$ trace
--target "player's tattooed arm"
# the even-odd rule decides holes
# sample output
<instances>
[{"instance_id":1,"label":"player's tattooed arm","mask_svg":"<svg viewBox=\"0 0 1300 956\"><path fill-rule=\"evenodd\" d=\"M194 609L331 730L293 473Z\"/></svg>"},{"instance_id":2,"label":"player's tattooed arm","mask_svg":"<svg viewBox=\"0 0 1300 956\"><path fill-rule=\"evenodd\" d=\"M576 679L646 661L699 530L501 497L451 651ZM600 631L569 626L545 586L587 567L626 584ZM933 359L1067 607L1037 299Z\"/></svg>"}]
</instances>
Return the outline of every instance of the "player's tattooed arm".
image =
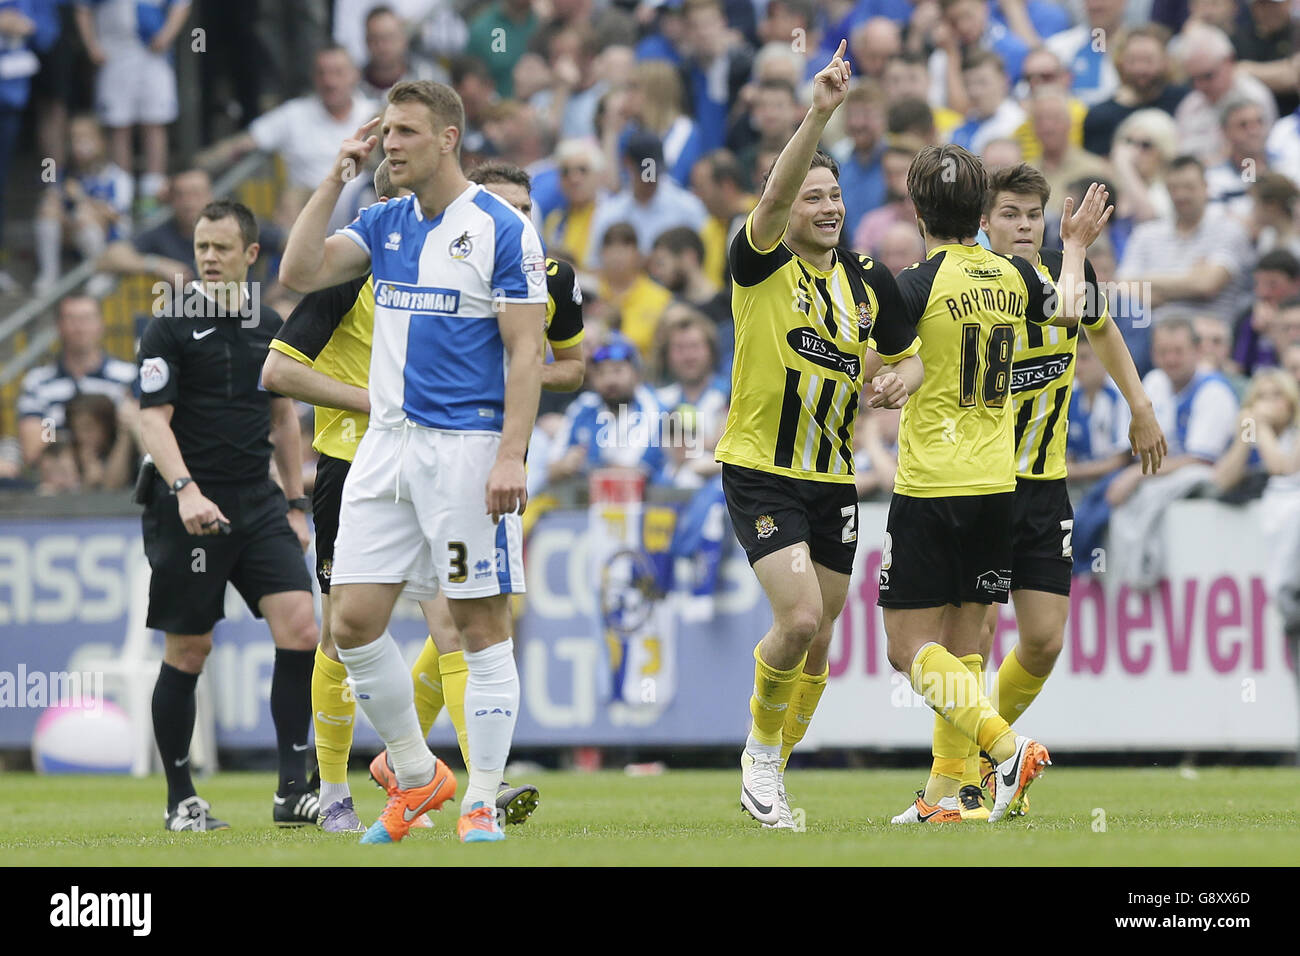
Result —
<instances>
[{"instance_id":1,"label":"player's tattooed arm","mask_svg":"<svg viewBox=\"0 0 1300 956\"><path fill-rule=\"evenodd\" d=\"M316 189L294 223L286 243L280 266L279 279L287 288L303 293L330 287L361 275L370 267L370 254L354 241L342 235L327 236L328 223L344 186L358 175L378 140L372 133L382 118L376 117L360 127L352 138L344 141L330 173Z\"/></svg>"},{"instance_id":2,"label":"player's tattooed arm","mask_svg":"<svg viewBox=\"0 0 1300 956\"><path fill-rule=\"evenodd\" d=\"M542 366L542 388L549 391L560 392L577 392L583 385L585 374L585 363L582 346L581 344L565 348L553 349L553 361Z\"/></svg>"},{"instance_id":3,"label":"player's tattooed arm","mask_svg":"<svg viewBox=\"0 0 1300 956\"><path fill-rule=\"evenodd\" d=\"M847 94L851 67L843 58L848 45L843 39L829 64L814 77L812 106L774 163L765 189L753 214L751 230L753 241L758 248L765 250L775 246L785 232L790 212L809 169L826 124Z\"/></svg>"}]
</instances>

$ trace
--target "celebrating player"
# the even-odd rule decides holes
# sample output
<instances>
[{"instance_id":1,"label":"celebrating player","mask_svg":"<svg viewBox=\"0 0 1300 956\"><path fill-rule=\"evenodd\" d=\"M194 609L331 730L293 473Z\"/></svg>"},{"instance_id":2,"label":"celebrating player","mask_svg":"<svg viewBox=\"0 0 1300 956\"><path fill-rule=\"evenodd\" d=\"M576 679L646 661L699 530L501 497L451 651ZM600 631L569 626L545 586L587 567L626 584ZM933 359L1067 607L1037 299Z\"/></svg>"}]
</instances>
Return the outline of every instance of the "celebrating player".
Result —
<instances>
[{"instance_id":1,"label":"celebrating player","mask_svg":"<svg viewBox=\"0 0 1300 956\"><path fill-rule=\"evenodd\" d=\"M1079 328L1043 328L1030 322L1015 335L1011 392L1014 404L1016 474L1012 524L1011 591L1019 632L1019 643L1002 659L991 701L1007 724L1012 724L1038 695L1062 647L1069 602L1073 513L1066 486L1066 445ZM1041 172L1024 163L993 172L980 224L997 254L1022 256L1053 281L1060 279L1062 252L1042 249L1045 207L1051 189ZM1110 319L1103 296L1088 301L1081 322L1101 363L1117 385L1131 412L1129 436L1132 452L1141 458L1144 471L1157 472L1168 447L1120 330ZM958 772L957 759L964 760L958 799L962 820L987 819L980 786L981 777L997 786L990 766L981 775L974 746L936 715L934 733L934 774L951 778ZM989 605L986 615L980 663L989 659L998 615L997 606ZM1007 813L1018 816L1028 808L1027 796L1011 803ZM1085 262L1085 279L1091 288L1096 280L1091 264Z\"/></svg>"},{"instance_id":2,"label":"celebrating player","mask_svg":"<svg viewBox=\"0 0 1300 956\"><path fill-rule=\"evenodd\" d=\"M857 501L852 460L854 418L865 381L872 406L900 407L924 378L916 337L904 319L897 284L886 268L838 247L845 214L835 161L817 149L822 130L848 91L849 70L842 40L833 59L815 78L812 108L773 165L759 201L729 249L736 333L732 403L715 458L723 463L723 487L735 530L772 607L774 624L756 648L751 727L742 757L741 807L766 826L793 827L783 782L784 762L806 731L825 686L831 628L845 601L856 547ZM884 362L894 368L877 376Z\"/></svg>"},{"instance_id":3,"label":"celebrating player","mask_svg":"<svg viewBox=\"0 0 1300 956\"><path fill-rule=\"evenodd\" d=\"M908 171L908 186L927 251L927 259L899 273L899 289L922 342L919 354L928 372L924 391L904 407L900 425L898 470L889 511L879 583L890 662L963 739L974 741L996 761L1000 781L989 820L998 820L1051 759L1046 748L1028 737L1015 735L979 690L980 641L987 604L1006 603L1010 584L1012 501L1015 486L1013 402L1009 401L1014 340L1027 324L1077 325L1086 249L1110 215L1105 190L1094 184L1075 214L1068 199L1061 232L1064 243L1060 297L1049 280L1024 259L991 253L975 243L988 182L981 161L959 146L923 148ZM897 823L961 818L956 798L965 756L953 777L933 774L911 808L893 819Z\"/></svg>"},{"instance_id":4,"label":"celebrating player","mask_svg":"<svg viewBox=\"0 0 1300 956\"><path fill-rule=\"evenodd\" d=\"M505 839L494 806L515 725L520 693L506 595L523 591L520 514L527 502L523 459L538 404L546 287L541 243L531 223L509 204L466 179L458 161L465 109L456 93L441 83L401 82L390 90L381 128L392 182L413 194L369 207L341 232L326 238L326 224L341 190L377 144L374 119L343 144L331 173L316 190L292 229L281 265L281 281L305 293L374 272L375 316L369 384L370 422L345 482L331 583L330 629L360 705L386 744L396 783L384 810L361 842L382 843L401 840L418 814L439 807L455 793L455 777L427 748L415 710L411 680L396 643L384 633L399 593L432 599L440 583L462 641L468 674L464 701L470 773L457 830L465 843Z\"/></svg>"}]
</instances>

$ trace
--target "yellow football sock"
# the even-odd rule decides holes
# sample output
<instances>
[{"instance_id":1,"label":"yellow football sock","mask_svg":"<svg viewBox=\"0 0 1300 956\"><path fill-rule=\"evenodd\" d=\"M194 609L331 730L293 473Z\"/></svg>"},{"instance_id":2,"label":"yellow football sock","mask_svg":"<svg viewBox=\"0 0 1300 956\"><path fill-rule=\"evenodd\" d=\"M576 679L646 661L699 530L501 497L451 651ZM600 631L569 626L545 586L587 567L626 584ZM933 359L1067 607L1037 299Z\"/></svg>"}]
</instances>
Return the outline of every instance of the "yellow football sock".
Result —
<instances>
[{"instance_id":1,"label":"yellow football sock","mask_svg":"<svg viewBox=\"0 0 1300 956\"><path fill-rule=\"evenodd\" d=\"M828 665L820 675L814 675L801 670L782 728L781 770L784 770L794 747L803 739L825 689L829 670Z\"/></svg>"},{"instance_id":2,"label":"yellow football sock","mask_svg":"<svg viewBox=\"0 0 1300 956\"><path fill-rule=\"evenodd\" d=\"M999 714L1009 724L1013 723L1035 699L1044 686L1047 676L1036 676L1028 672L1020 662L1016 652L1018 648L1013 648L1003 660L998 670L994 700Z\"/></svg>"},{"instance_id":3,"label":"yellow football sock","mask_svg":"<svg viewBox=\"0 0 1300 956\"><path fill-rule=\"evenodd\" d=\"M315 747L322 783L346 784L348 759L352 742L356 703L346 684L347 671L344 665L330 659L318 646L315 656L311 687L311 698L315 736Z\"/></svg>"},{"instance_id":4,"label":"yellow football sock","mask_svg":"<svg viewBox=\"0 0 1300 956\"><path fill-rule=\"evenodd\" d=\"M760 654L761 643L754 649L755 669L754 688L750 703L752 720L750 733L759 744L770 747L781 747L783 730L787 714L803 665L802 660L792 669L785 671L778 670L765 663Z\"/></svg>"},{"instance_id":5,"label":"yellow football sock","mask_svg":"<svg viewBox=\"0 0 1300 956\"><path fill-rule=\"evenodd\" d=\"M958 786L968 782L968 769L972 764L978 783L978 748L975 743L940 715L936 714L933 731L932 749L933 757L931 783L936 776L957 782ZM962 656L959 660L975 678L979 688L982 672L982 657L977 653ZM951 786L945 786L944 790L950 790Z\"/></svg>"},{"instance_id":6,"label":"yellow football sock","mask_svg":"<svg viewBox=\"0 0 1300 956\"><path fill-rule=\"evenodd\" d=\"M981 691L977 681L965 664L940 645L931 643L923 647L912 663L910 676L912 688L939 714L964 736L978 744L979 748L992 753L1000 739L1011 732L1008 724L1001 718ZM962 769L953 776L959 780Z\"/></svg>"},{"instance_id":7,"label":"yellow football sock","mask_svg":"<svg viewBox=\"0 0 1300 956\"><path fill-rule=\"evenodd\" d=\"M444 704L445 691L440 674L438 649L430 636L426 641L412 669L415 707L422 734L426 739L431 728Z\"/></svg>"},{"instance_id":8,"label":"yellow football sock","mask_svg":"<svg viewBox=\"0 0 1300 956\"><path fill-rule=\"evenodd\" d=\"M468 676L468 670L463 651L456 651L438 656L438 665L446 707L456 732L459 747L466 768L469 769L468 742L465 718L465 699Z\"/></svg>"}]
</instances>

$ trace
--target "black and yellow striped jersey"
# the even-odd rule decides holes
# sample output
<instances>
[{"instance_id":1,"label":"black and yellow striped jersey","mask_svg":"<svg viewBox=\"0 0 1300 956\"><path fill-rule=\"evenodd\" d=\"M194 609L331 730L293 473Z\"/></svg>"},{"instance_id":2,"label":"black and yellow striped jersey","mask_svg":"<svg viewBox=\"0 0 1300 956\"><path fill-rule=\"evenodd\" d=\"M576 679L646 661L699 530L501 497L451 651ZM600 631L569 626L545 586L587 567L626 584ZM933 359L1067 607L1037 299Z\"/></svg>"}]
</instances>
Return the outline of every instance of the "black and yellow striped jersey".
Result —
<instances>
[{"instance_id":1,"label":"black and yellow striped jersey","mask_svg":"<svg viewBox=\"0 0 1300 956\"><path fill-rule=\"evenodd\" d=\"M582 312L582 296L573 266L561 260L546 258L546 269L548 293L545 317L546 337L552 349L561 349L575 346L582 342L584 335Z\"/></svg>"},{"instance_id":2,"label":"black and yellow striped jersey","mask_svg":"<svg viewBox=\"0 0 1300 956\"><path fill-rule=\"evenodd\" d=\"M1016 472L1020 478L1045 480L1064 479L1067 475L1065 452L1068 432L1068 416L1075 369L1074 361L1080 327L1042 327L1028 323L1015 335L1011 387L1014 405ZM1103 296L1087 299L1081 323L1091 329L1101 328L1108 318L1108 308ZM1059 280L1063 253L1057 250L1041 250L1037 264L1038 270L1055 282ZM1085 263L1085 280L1095 289L1096 275L1090 263Z\"/></svg>"},{"instance_id":3,"label":"black and yellow striped jersey","mask_svg":"<svg viewBox=\"0 0 1300 956\"><path fill-rule=\"evenodd\" d=\"M269 346L343 383L368 388L374 317L373 279L369 274L304 296ZM573 267L563 261L547 258L546 263L548 297L546 307L546 336L553 349L578 345L584 337L580 292ZM369 421L364 414L315 405L313 447L322 454L352 462L356 449Z\"/></svg>"},{"instance_id":4,"label":"black and yellow striped jersey","mask_svg":"<svg viewBox=\"0 0 1300 956\"><path fill-rule=\"evenodd\" d=\"M853 483L853 426L863 382L863 362L868 349L874 349L890 364L916 352L921 345L905 319L896 281L889 271L864 256L837 249L831 269L823 272L800 258L782 241L764 251L752 244L752 213L730 246L729 261L733 279L732 305L736 331L731 400L725 431L715 450L717 461L789 477L841 483Z\"/></svg>"},{"instance_id":5,"label":"black and yellow striped jersey","mask_svg":"<svg viewBox=\"0 0 1300 956\"><path fill-rule=\"evenodd\" d=\"M1001 256L978 245L946 244L930 250L926 259L900 272L897 283L907 311L921 340L920 356L925 368L925 382L903 407L899 433L899 462L894 492L915 497L969 496L1007 492L1015 489L1013 402L1009 400L1014 340L1030 324L1049 324L1056 313L1057 299L1052 283L1023 258Z\"/></svg>"},{"instance_id":6,"label":"black and yellow striped jersey","mask_svg":"<svg viewBox=\"0 0 1300 956\"><path fill-rule=\"evenodd\" d=\"M298 303L270 347L340 382L364 388L368 387L374 319L374 295L372 277L368 274L352 280L308 294ZM358 444L368 425L368 416L360 413L315 405L313 447L322 454L352 462Z\"/></svg>"}]
</instances>

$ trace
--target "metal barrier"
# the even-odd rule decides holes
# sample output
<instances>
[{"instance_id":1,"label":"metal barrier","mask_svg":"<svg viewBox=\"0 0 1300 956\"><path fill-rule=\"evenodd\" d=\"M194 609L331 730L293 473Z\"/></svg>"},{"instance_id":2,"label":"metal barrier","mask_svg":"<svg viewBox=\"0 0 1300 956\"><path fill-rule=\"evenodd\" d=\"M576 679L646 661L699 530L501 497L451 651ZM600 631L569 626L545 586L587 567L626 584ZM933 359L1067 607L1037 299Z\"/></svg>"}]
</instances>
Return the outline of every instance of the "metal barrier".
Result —
<instances>
[{"instance_id":1,"label":"metal barrier","mask_svg":"<svg viewBox=\"0 0 1300 956\"><path fill-rule=\"evenodd\" d=\"M43 325L42 320L61 298L82 288L97 271L93 261L84 261L62 275L49 292L33 298L0 321L0 350L13 339L13 354L0 368L0 434L16 434L16 402L22 375L49 355L57 340L57 333L52 322ZM219 198L238 192L239 198L257 214L265 218L270 216L284 176L283 165L270 154L256 152L242 158L213 184L213 195ZM124 291L130 302L124 304L124 315L105 315L106 351L119 358L132 359L134 349L134 316L140 296L130 283L135 277L124 277L121 286L105 302ZM170 221L171 211L164 208L138 223L136 235Z\"/></svg>"}]
</instances>

